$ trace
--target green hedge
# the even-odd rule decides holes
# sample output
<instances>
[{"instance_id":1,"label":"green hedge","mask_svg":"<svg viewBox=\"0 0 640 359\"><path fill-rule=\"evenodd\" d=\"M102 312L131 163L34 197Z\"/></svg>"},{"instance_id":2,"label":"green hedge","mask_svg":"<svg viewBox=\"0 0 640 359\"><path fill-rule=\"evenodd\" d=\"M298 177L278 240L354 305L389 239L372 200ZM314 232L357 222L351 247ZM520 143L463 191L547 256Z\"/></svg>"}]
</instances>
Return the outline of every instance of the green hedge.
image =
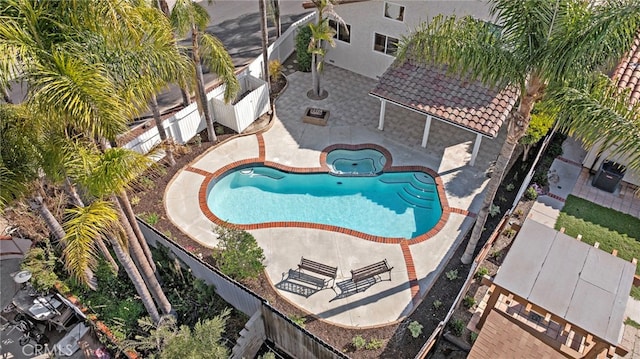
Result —
<instances>
[{"instance_id":1,"label":"green hedge","mask_svg":"<svg viewBox=\"0 0 640 359\"><path fill-rule=\"evenodd\" d=\"M305 26L300 28L296 36L295 42L296 44L296 57L298 64L298 71L310 72L311 68L312 60L311 55L308 51L308 46L310 42L311 38L311 29L307 26Z\"/></svg>"}]
</instances>

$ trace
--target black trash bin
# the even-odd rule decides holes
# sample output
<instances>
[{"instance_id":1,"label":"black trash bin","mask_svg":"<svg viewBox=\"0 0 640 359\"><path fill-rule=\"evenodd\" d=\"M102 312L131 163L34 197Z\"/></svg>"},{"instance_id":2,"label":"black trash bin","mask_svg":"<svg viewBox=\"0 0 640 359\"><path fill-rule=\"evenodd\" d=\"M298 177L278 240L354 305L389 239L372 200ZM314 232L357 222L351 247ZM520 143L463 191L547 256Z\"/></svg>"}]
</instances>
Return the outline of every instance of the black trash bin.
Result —
<instances>
[{"instance_id":1,"label":"black trash bin","mask_svg":"<svg viewBox=\"0 0 640 359\"><path fill-rule=\"evenodd\" d=\"M600 168L593 178L592 185L595 187L611 193L615 192L618 185L624 176L625 170L626 172L626 167L615 162L610 161L606 161L601 164Z\"/></svg>"}]
</instances>

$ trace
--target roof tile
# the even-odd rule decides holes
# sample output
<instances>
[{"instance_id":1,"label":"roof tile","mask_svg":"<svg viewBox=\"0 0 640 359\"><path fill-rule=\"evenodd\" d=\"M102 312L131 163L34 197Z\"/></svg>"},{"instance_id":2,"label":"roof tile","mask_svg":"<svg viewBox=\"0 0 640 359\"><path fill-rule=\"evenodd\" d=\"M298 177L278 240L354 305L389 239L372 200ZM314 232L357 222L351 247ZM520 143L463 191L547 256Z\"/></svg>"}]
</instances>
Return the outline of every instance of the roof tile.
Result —
<instances>
[{"instance_id":1,"label":"roof tile","mask_svg":"<svg viewBox=\"0 0 640 359\"><path fill-rule=\"evenodd\" d=\"M515 103L518 94L516 89L508 87L498 91L485 86L479 82L447 75L445 68L415 64L407 60L404 64L398 66L392 65L382 76L370 94L377 96L427 114L436 116L444 120L490 137L496 137L501 126L504 122Z\"/></svg>"}]
</instances>

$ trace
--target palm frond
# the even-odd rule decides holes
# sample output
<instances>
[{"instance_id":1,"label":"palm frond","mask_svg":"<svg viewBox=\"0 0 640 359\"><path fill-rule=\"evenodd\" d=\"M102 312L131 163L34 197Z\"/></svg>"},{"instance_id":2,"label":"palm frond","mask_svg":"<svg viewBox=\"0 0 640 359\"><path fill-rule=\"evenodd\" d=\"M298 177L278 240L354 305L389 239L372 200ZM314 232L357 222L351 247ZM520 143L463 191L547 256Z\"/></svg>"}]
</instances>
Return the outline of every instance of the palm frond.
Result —
<instances>
[{"instance_id":1,"label":"palm frond","mask_svg":"<svg viewBox=\"0 0 640 359\"><path fill-rule=\"evenodd\" d=\"M63 254L65 266L68 272L80 282L85 283L86 279L85 272L88 269L94 269L96 264L96 259L97 253L95 243L102 235L118 221L118 217L117 213L110 203L105 201L96 201L85 207L78 207L66 210L66 215L68 219L63 226L66 234L63 240L65 247Z\"/></svg>"},{"instance_id":2,"label":"palm frond","mask_svg":"<svg viewBox=\"0 0 640 359\"><path fill-rule=\"evenodd\" d=\"M85 185L90 193L98 197L104 197L118 192L129 187L132 181L155 163L150 158L128 149L122 148L109 148L100 157L97 163L95 163L86 179Z\"/></svg>"},{"instance_id":3,"label":"palm frond","mask_svg":"<svg viewBox=\"0 0 640 359\"><path fill-rule=\"evenodd\" d=\"M565 81L577 76L597 70L608 71L606 67L619 60L630 48L634 38L640 28L640 3L635 0L615 0L617 1L590 2L572 1L570 6L563 7L557 19L552 36L552 42L547 53L548 58L545 62L545 70L549 73L547 77L556 81Z\"/></svg>"},{"instance_id":4,"label":"palm frond","mask_svg":"<svg viewBox=\"0 0 640 359\"><path fill-rule=\"evenodd\" d=\"M449 72L465 76L469 76L491 86L502 87L509 84L522 87L528 71L528 66L515 56L497 31L494 25L469 17L459 19L454 16L446 17L438 15L430 23L423 23L407 36L402 37L397 51L397 64L409 61L432 65L446 65Z\"/></svg>"},{"instance_id":5,"label":"palm frond","mask_svg":"<svg viewBox=\"0 0 640 359\"><path fill-rule=\"evenodd\" d=\"M3 213L5 207L16 199L20 199L27 191L27 187L23 181L24 179L5 167L0 160L0 183L3 183L0 186L0 214Z\"/></svg>"},{"instance_id":6,"label":"palm frond","mask_svg":"<svg viewBox=\"0 0 640 359\"><path fill-rule=\"evenodd\" d=\"M102 137L113 139L125 130L128 121L127 114L131 105L122 100L113 84L106 75L106 69L98 64L88 64L64 52L55 52L52 57L52 62L48 64L39 64L37 70L29 74L30 89L26 101L40 113L57 112L59 116L65 117L79 130L84 132L93 137Z\"/></svg>"},{"instance_id":7,"label":"palm frond","mask_svg":"<svg viewBox=\"0 0 640 359\"><path fill-rule=\"evenodd\" d=\"M559 108L558 119L561 129L576 138L582 140L586 146L592 146L598 143L602 148L611 149L612 155L626 157L628 161L628 167L634 169L640 169L640 104L630 106L628 102L628 95L620 92L612 81L605 76L598 76L590 79L586 84L570 87L565 87L561 90L550 94L550 98Z\"/></svg>"},{"instance_id":8,"label":"palm frond","mask_svg":"<svg viewBox=\"0 0 640 359\"><path fill-rule=\"evenodd\" d=\"M228 53L219 39L209 34L202 33L200 37L200 53L203 64L207 66L211 71L218 75L225 85L224 99L227 103L232 100L240 90L240 85L235 74L235 69L231 57Z\"/></svg>"}]
</instances>

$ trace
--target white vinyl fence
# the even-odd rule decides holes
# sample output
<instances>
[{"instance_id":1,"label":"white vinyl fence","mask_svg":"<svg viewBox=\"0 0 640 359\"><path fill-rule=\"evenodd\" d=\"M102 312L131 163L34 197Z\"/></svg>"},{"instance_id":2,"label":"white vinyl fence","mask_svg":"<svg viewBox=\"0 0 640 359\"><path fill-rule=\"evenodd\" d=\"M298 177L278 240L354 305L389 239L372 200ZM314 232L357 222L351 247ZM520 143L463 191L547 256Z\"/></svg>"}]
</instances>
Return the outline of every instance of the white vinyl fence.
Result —
<instances>
[{"instance_id":1,"label":"white vinyl fence","mask_svg":"<svg viewBox=\"0 0 640 359\"><path fill-rule=\"evenodd\" d=\"M221 100L224 89L221 85L209 92L207 96L214 120L240 133L254 121L268 110L269 103L267 86L261 80L263 71L262 55L253 60L245 69L238 74L239 79L245 88L250 88L254 91L237 103L241 105L230 108ZM206 128L205 119L198 110L195 102L170 117L164 120L163 125L168 134L179 144L185 144L198 133ZM283 62L295 51L295 37L300 26L304 26L314 18L315 14L311 13L290 26L268 49L268 56L270 60L277 59ZM155 146L161 142L155 123L151 120L144 124L145 130L138 136L122 146L136 151L140 153L147 153ZM262 86L256 81L262 82Z\"/></svg>"}]
</instances>

